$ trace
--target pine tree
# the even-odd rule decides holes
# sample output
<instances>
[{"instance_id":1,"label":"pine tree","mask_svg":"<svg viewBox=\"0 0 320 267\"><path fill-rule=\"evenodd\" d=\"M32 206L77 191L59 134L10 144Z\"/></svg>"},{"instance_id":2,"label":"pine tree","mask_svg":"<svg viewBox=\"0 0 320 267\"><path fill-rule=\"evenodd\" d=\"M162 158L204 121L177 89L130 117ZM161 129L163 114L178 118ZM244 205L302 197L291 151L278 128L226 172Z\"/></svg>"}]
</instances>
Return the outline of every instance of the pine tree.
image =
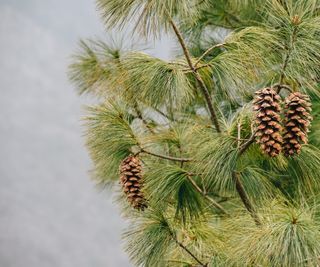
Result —
<instances>
[{"instance_id":1,"label":"pine tree","mask_svg":"<svg viewBox=\"0 0 320 267\"><path fill-rule=\"evenodd\" d=\"M292 267L320 265L320 138L320 0L314 0L147 0L96 0L105 26L110 29L122 29L135 22L134 35L151 38L167 33L175 39L180 49L171 60L166 61L137 50L126 49L114 42L108 43L98 40L80 41L80 49L74 56L69 73L80 94L88 93L100 100L100 104L90 107L86 119L87 146L94 164L93 175L98 184L119 192L118 201L126 219L130 221L129 228L124 235L127 251L133 264L139 266L278 266Z\"/></svg>"}]
</instances>

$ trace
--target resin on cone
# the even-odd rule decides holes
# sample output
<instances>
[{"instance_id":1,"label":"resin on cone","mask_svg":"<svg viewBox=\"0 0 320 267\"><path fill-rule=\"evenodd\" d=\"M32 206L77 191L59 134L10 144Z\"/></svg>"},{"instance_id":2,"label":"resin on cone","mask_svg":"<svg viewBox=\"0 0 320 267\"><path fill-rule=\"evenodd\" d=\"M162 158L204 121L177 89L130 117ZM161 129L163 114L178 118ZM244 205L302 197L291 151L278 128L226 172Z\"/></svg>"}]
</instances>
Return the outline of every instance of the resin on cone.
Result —
<instances>
[{"instance_id":1,"label":"resin on cone","mask_svg":"<svg viewBox=\"0 0 320 267\"><path fill-rule=\"evenodd\" d=\"M126 196L128 201L132 207L139 210L143 210L147 207L146 200L142 191L143 184L142 175L142 168L140 159L136 156L129 156L123 160L120 166L120 182L122 186L123 191Z\"/></svg>"},{"instance_id":2,"label":"resin on cone","mask_svg":"<svg viewBox=\"0 0 320 267\"><path fill-rule=\"evenodd\" d=\"M271 157L276 157L281 153L282 149L282 143L283 139L281 135L282 127L280 122L281 120L280 114L281 110L280 102L281 98L273 88L265 88L256 92L256 95L254 101L254 109L257 113L256 114L256 133L257 141L260 145L263 152Z\"/></svg>"},{"instance_id":3,"label":"resin on cone","mask_svg":"<svg viewBox=\"0 0 320 267\"><path fill-rule=\"evenodd\" d=\"M310 114L311 110L311 105L309 96L303 94L299 92L294 92L287 97L285 101L285 129L283 149L286 156L292 156L301 152L302 144L308 144L308 134L310 123L312 119Z\"/></svg>"}]
</instances>

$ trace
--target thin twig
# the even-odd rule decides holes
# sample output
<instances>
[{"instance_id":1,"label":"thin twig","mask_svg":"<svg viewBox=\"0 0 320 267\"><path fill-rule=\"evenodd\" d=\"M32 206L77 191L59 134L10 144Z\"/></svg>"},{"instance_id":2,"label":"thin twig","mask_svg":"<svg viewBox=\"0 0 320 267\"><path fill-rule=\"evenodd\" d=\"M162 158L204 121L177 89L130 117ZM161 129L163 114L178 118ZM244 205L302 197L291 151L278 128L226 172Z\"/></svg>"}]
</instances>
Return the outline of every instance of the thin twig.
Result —
<instances>
[{"instance_id":1,"label":"thin twig","mask_svg":"<svg viewBox=\"0 0 320 267\"><path fill-rule=\"evenodd\" d=\"M170 121L175 120L172 118L168 115L164 113L164 112L157 108L156 107L152 107L153 109L161 115L166 118Z\"/></svg>"},{"instance_id":2,"label":"thin twig","mask_svg":"<svg viewBox=\"0 0 320 267\"><path fill-rule=\"evenodd\" d=\"M211 202L213 206L220 210L223 214L228 215L228 212L218 203L204 192L197 184L192 178L189 174L187 177L187 178L196 190L201 194L209 201Z\"/></svg>"},{"instance_id":3,"label":"thin twig","mask_svg":"<svg viewBox=\"0 0 320 267\"><path fill-rule=\"evenodd\" d=\"M258 226L262 224L255 210L253 205L250 200L241 181L239 173L233 170L232 175L233 179L235 183L238 194L245 207L248 211ZM256 133L254 131L253 133L249 139L241 146L239 150L238 157L241 157L245 151L249 148L252 143L254 143L256 137Z\"/></svg>"},{"instance_id":4,"label":"thin twig","mask_svg":"<svg viewBox=\"0 0 320 267\"><path fill-rule=\"evenodd\" d=\"M276 90L279 94L281 90L281 89L285 89L289 91L289 92L293 92L292 88L290 86L283 84L279 84L279 83L274 85L271 87L278 89Z\"/></svg>"},{"instance_id":5,"label":"thin twig","mask_svg":"<svg viewBox=\"0 0 320 267\"><path fill-rule=\"evenodd\" d=\"M174 118L172 118L168 115L166 114L162 111L156 107L152 106L149 106L147 103L143 102L142 102L144 105L151 108L161 115L166 118L170 121L174 121Z\"/></svg>"},{"instance_id":6,"label":"thin twig","mask_svg":"<svg viewBox=\"0 0 320 267\"><path fill-rule=\"evenodd\" d=\"M254 143L256 137L255 133L256 135L255 131L248 140L240 147L239 152L239 156L240 156L249 148L252 143Z\"/></svg>"},{"instance_id":7,"label":"thin twig","mask_svg":"<svg viewBox=\"0 0 320 267\"><path fill-rule=\"evenodd\" d=\"M140 153L144 153L147 154L160 158L169 160L173 161L182 162L191 162L192 160L193 159L187 158L179 158L171 156L164 155L151 152L152 151L148 151L142 148L141 147Z\"/></svg>"},{"instance_id":8,"label":"thin twig","mask_svg":"<svg viewBox=\"0 0 320 267\"><path fill-rule=\"evenodd\" d=\"M209 92L205 84L200 75L199 75L192 62L190 53L182 36L178 28L170 16L169 17L169 21L174 31L181 46L188 64L194 75L199 85L201 91L205 98L209 111L211 119L212 122L216 129L216 131L220 133L221 131L218 119L215 111L213 105L211 97Z\"/></svg>"},{"instance_id":9,"label":"thin twig","mask_svg":"<svg viewBox=\"0 0 320 267\"><path fill-rule=\"evenodd\" d=\"M137 103L134 107L135 110L137 114L137 116L143 123L150 132L150 133L155 134L155 131L154 130L148 123L144 118L141 111L138 106Z\"/></svg>"},{"instance_id":10,"label":"thin twig","mask_svg":"<svg viewBox=\"0 0 320 267\"><path fill-rule=\"evenodd\" d=\"M209 265L204 263L199 259L184 245L178 240L176 236L171 230L170 228L170 234L172 238L176 243L178 245L193 258L196 262L200 264L201 266L206 267Z\"/></svg>"},{"instance_id":11,"label":"thin twig","mask_svg":"<svg viewBox=\"0 0 320 267\"><path fill-rule=\"evenodd\" d=\"M279 82L279 84L283 84L283 81L285 77L285 71L288 65L290 58L291 55L294 47L294 42L295 42L298 29L298 28L299 27L295 26L291 36L290 46L288 47L286 55L284 62L282 66ZM279 93L281 89L279 86L277 92Z\"/></svg>"},{"instance_id":12,"label":"thin twig","mask_svg":"<svg viewBox=\"0 0 320 267\"><path fill-rule=\"evenodd\" d=\"M195 67L196 72L197 71L203 68L209 67L213 66L212 65L208 63L209 64L205 64ZM191 71L190 68L186 68L188 69L184 69L182 70L186 73L193 73L192 69Z\"/></svg>"},{"instance_id":13,"label":"thin twig","mask_svg":"<svg viewBox=\"0 0 320 267\"><path fill-rule=\"evenodd\" d=\"M213 50L217 48L223 47L226 44L224 43L219 43L221 44L217 44L212 46L205 51L198 59L195 63L194 65L195 69L197 66L206 55L207 55Z\"/></svg>"},{"instance_id":14,"label":"thin twig","mask_svg":"<svg viewBox=\"0 0 320 267\"><path fill-rule=\"evenodd\" d=\"M238 122L237 127L237 137L238 147L240 147L241 139L241 124L242 123Z\"/></svg>"}]
</instances>

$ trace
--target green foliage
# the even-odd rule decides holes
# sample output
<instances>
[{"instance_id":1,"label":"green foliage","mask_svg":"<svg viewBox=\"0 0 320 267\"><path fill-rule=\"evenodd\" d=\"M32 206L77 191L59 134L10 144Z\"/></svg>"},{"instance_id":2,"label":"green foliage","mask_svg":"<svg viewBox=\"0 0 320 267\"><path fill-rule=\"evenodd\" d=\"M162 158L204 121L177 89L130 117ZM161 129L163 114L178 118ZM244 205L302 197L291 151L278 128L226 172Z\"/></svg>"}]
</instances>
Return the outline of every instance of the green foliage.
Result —
<instances>
[{"instance_id":1,"label":"green foliage","mask_svg":"<svg viewBox=\"0 0 320 267\"><path fill-rule=\"evenodd\" d=\"M149 211L149 209L144 215L131 222L130 228L131 229L124 234L124 238L128 241L126 249L129 253L132 260L137 266L165 266L165 262L167 257L167 253L172 249L174 241L172 237L173 233L167 220L162 212L158 210Z\"/></svg>"},{"instance_id":2,"label":"green foliage","mask_svg":"<svg viewBox=\"0 0 320 267\"><path fill-rule=\"evenodd\" d=\"M115 48L114 43L113 45L109 45L101 41L94 41L90 40L86 41L82 40L80 42L80 50L73 57L73 63L69 67L69 75L72 82L76 85L78 89L80 94L85 93L93 93L97 95L105 94L105 92L101 90L101 87L105 88L108 87L108 82L114 74L117 68L117 64L120 56L120 49Z\"/></svg>"},{"instance_id":3,"label":"green foliage","mask_svg":"<svg viewBox=\"0 0 320 267\"><path fill-rule=\"evenodd\" d=\"M149 166L150 170L147 172L145 177L146 189L149 193L149 197L155 206L162 205L165 207L169 203L173 204L176 208L176 216L184 221L191 218L198 217L203 209L203 200L199 194L191 184L189 178L190 174L186 171L176 165L162 164Z\"/></svg>"},{"instance_id":4,"label":"green foliage","mask_svg":"<svg viewBox=\"0 0 320 267\"><path fill-rule=\"evenodd\" d=\"M139 27L142 32L146 34L153 33L159 33L162 28L168 29L170 17L174 17L177 16L182 19L197 16L197 13L199 0L184 1L174 0L165 0L161 1L153 0L149 1L141 0L97 0L98 7L101 11L103 20L108 27L112 28L117 26L122 27L128 23L137 20L136 27ZM204 3L200 4L204 6Z\"/></svg>"},{"instance_id":5,"label":"green foliage","mask_svg":"<svg viewBox=\"0 0 320 267\"><path fill-rule=\"evenodd\" d=\"M248 94L252 95L254 84L261 80L261 76L266 76L266 75L270 68L271 60L267 55L271 53L273 45L278 41L272 32L263 27L248 27L240 31L234 32L226 37L224 46L225 51L221 53L209 61L212 66L214 78L219 86L216 88L221 90L221 94L225 94L227 99L231 100L235 100L242 95L247 96Z\"/></svg>"},{"instance_id":6,"label":"green foliage","mask_svg":"<svg viewBox=\"0 0 320 267\"><path fill-rule=\"evenodd\" d=\"M309 146L304 146L300 156L298 157L294 157L289 160L288 167L287 175L288 175L292 183L296 183L295 189L296 187L300 191L302 191L307 194L313 193L317 193L320 188L320 174L319 170L320 162L320 151L318 148L308 145Z\"/></svg>"},{"instance_id":7,"label":"green foliage","mask_svg":"<svg viewBox=\"0 0 320 267\"><path fill-rule=\"evenodd\" d=\"M228 136L217 135L203 131L203 133L197 133L197 141L193 145L198 148L194 155L196 162L194 165L194 172L201 174L204 178L205 187L209 190L214 190L220 193L224 193L234 189L234 184L232 180L232 173L236 167L237 155L238 153L235 141L232 137Z\"/></svg>"},{"instance_id":8,"label":"green foliage","mask_svg":"<svg viewBox=\"0 0 320 267\"><path fill-rule=\"evenodd\" d=\"M80 49L75 55L69 70L70 77L80 93L89 93L99 97L102 104L89 108L86 123L87 146L94 164L93 174L99 185L114 184L119 180L118 168L121 161L130 154L138 154L143 166L143 193L148 201L148 209L142 212L133 211L128 204L124 204L123 215L131 222L125 235L126 247L132 262L137 266L238 266L315 266L320 264L319 224L320 162L320 103L319 99L320 69L320 0L204 0L187 1L97 0L98 7L107 28L126 27L133 23L142 35L155 37L161 33L173 33L181 49L171 60L166 61L139 51L124 51L114 45L98 41L80 41ZM254 139L255 127L252 101L255 91L266 86L275 86L283 101L291 90L307 93L312 99L314 120L309 135L309 144L303 145L301 154L286 158L283 154L273 159L263 153ZM121 194L119 203L127 203ZM213 122L213 116L217 121L219 128ZM279 83L285 87L276 87Z\"/></svg>"},{"instance_id":9,"label":"green foliage","mask_svg":"<svg viewBox=\"0 0 320 267\"><path fill-rule=\"evenodd\" d=\"M108 183L108 181L117 179L119 165L122 160L131 153L131 148L139 144L130 126L130 121L131 117L127 112L126 107L114 102L107 102L100 106L89 108L90 116L86 117L87 135L87 145L95 166L94 174L99 183Z\"/></svg>"},{"instance_id":10,"label":"green foliage","mask_svg":"<svg viewBox=\"0 0 320 267\"><path fill-rule=\"evenodd\" d=\"M276 60L275 65L281 63L282 67L286 65L285 73L285 78L290 85L296 89L299 85L300 90L311 90L315 93L318 92L317 85L314 78L319 76L319 68L314 67L320 65L320 51L319 28L320 18L318 12L319 1L315 0L310 0L284 1L284 3L274 0L270 0L266 8L266 19L265 23L267 26L277 30L276 34L279 40L278 48L275 48L276 56ZM275 75L280 74L276 69Z\"/></svg>"},{"instance_id":11,"label":"green foliage","mask_svg":"<svg viewBox=\"0 0 320 267\"><path fill-rule=\"evenodd\" d=\"M178 108L190 102L192 95L192 88L187 76L184 72L182 67L174 62L172 63L167 62L140 52L133 52L125 55L121 63L124 88L123 96L130 99L135 98L143 101L152 106L157 107L167 104Z\"/></svg>"},{"instance_id":12,"label":"green foliage","mask_svg":"<svg viewBox=\"0 0 320 267\"><path fill-rule=\"evenodd\" d=\"M231 252L230 250L231 260L235 266L284 266L288 267L295 266L316 266L319 262L320 245L319 238L319 223L316 219L313 209L305 205L296 207L282 203L272 203L262 212L266 217L266 221L262 227L257 227L249 224L245 224L245 218L239 218L232 223L229 227L236 227L238 231L231 237L230 244Z\"/></svg>"}]
</instances>

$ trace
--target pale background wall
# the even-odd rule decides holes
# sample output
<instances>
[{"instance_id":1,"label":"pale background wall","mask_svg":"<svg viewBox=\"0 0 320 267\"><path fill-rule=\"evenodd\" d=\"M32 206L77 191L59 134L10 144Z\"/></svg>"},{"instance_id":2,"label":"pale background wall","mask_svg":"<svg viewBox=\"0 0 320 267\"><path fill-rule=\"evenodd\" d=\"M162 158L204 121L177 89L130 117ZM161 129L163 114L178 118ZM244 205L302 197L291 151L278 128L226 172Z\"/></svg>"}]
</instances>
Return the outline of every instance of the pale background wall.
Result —
<instances>
[{"instance_id":1,"label":"pale background wall","mask_svg":"<svg viewBox=\"0 0 320 267\"><path fill-rule=\"evenodd\" d=\"M124 224L119 215L116 206L107 192L98 192L88 174L91 164L84 146L80 118L84 112L82 106L90 100L83 98L79 98L66 78L66 70L70 55L76 47L77 40L81 37L104 36L103 27L99 20L93 0L0 0L0 146L0 267L112 267L131 266L122 248L120 237ZM167 40L163 38L162 42L149 43L149 47L154 47L152 52L164 58L168 56L169 45Z\"/></svg>"}]
</instances>

